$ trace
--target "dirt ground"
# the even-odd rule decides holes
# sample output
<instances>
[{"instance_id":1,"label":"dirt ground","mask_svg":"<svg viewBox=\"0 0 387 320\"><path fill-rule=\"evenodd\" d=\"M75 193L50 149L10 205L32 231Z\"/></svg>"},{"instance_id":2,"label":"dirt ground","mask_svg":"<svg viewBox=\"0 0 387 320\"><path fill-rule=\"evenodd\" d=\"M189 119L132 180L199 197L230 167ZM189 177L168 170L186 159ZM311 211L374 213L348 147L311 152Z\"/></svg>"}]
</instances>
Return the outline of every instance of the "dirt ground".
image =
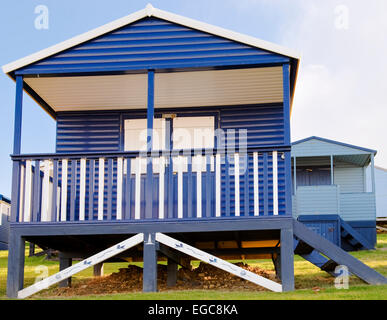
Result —
<instances>
[{"instance_id":1,"label":"dirt ground","mask_svg":"<svg viewBox=\"0 0 387 320\"><path fill-rule=\"evenodd\" d=\"M197 268L190 270L181 268L178 272L177 285L173 287L167 287L167 266L158 264L158 291L199 289L216 290L222 289L233 290L251 290L256 291L265 289L243 279L224 271L202 262ZM80 281L67 288L58 288L49 291L48 295L63 296L85 295L102 294L110 294L128 292L137 292L142 291L142 286L143 268L132 265L128 265L128 267L119 269L119 272L104 276ZM277 282L274 272L269 272L256 267L250 266L244 263L236 263L240 267Z\"/></svg>"}]
</instances>

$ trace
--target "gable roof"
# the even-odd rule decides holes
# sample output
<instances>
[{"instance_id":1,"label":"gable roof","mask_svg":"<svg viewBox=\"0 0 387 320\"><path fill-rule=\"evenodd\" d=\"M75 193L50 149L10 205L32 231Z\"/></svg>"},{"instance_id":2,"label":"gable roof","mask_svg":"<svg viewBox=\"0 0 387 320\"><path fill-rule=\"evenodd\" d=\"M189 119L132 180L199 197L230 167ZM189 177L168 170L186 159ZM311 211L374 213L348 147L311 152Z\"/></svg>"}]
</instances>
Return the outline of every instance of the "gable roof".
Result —
<instances>
[{"instance_id":1,"label":"gable roof","mask_svg":"<svg viewBox=\"0 0 387 320\"><path fill-rule=\"evenodd\" d=\"M146 17L153 17L162 19L198 30L222 37L245 44L289 57L299 61L300 55L294 51L278 45L259 39L205 23L155 8L149 3L145 8L129 15L77 36L30 55L7 64L2 67L4 73L8 74L16 70L38 61L100 36L137 21Z\"/></svg>"},{"instance_id":2,"label":"gable roof","mask_svg":"<svg viewBox=\"0 0 387 320\"><path fill-rule=\"evenodd\" d=\"M331 144L344 147L346 148L358 150L363 152L376 154L377 152L378 151L374 150L358 146L337 141L324 138L316 136L312 136L310 137L293 142L291 146L296 145L307 142L307 141L316 140L330 144Z\"/></svg>"}]
</instances>

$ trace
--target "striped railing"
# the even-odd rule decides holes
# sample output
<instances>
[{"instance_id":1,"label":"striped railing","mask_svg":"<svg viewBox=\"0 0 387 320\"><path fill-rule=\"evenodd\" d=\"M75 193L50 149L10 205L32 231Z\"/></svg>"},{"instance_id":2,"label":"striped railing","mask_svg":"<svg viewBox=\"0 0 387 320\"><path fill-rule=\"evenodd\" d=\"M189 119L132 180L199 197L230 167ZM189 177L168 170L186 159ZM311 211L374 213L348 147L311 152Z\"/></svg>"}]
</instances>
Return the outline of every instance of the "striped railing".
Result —
<instances>
[{"instance_id":1,"label":"striped railing","mask_svg":"<svg viewBox=\"0 0 387 320\"><path fill-rule=\"evenodd\" d=\"M13 183L18 201L11 219L16 222L111 221L129 220L209 218L280 215L286 214L285 157L290 151L261 149L244 152L225 153L220 150L193 150L149 152L132 152L68 154L21 155L12 157L17 164L18 171Z\"/></svg>"}]
</instances>

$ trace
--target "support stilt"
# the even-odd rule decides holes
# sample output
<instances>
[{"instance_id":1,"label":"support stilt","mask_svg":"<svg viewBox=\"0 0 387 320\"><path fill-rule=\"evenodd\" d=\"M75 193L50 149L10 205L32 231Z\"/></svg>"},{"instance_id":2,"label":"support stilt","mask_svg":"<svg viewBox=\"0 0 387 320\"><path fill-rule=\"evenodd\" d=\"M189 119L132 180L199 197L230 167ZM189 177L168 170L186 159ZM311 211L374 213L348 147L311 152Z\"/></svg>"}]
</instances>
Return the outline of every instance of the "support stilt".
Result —
<instances>
[{"instance_id":1,"label":"support stilt","mask_svg":"<svg viewBox=\"0 0 387 320\"><path fill-rule=\"evenodd\" d=\"M155 237L155 233L145 233L144 236L143 264L143 292L157 292L157 253Z\"/></svg>"},{"instance_id":2,"label":"support stilt","mask_svg":"<svg viewBox=\"0 0 387 320\"><path fill-rule=\"evenodd\" d=\"M23 238L15 233L11 228L9 235L9 246L8 265L7 288L7 296L10 298L17 298L19 290L23 289L24 275L25 246L25 242Z\"/></svg>"}]
</instances>

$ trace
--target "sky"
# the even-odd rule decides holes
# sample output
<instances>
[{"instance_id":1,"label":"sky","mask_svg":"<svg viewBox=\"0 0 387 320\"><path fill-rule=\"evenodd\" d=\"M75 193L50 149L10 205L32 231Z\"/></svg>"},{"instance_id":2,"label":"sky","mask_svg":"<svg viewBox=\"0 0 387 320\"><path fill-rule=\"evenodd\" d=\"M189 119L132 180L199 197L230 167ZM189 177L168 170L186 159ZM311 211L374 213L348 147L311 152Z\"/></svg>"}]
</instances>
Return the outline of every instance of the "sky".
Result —
<instances>
[{"instance_id":1,"label":"sky","mask_svg":"<svg viewBox=\"0 0 387 320\"><path fill-rule=\"evenodd\" d=\"M377 150L375 164L387 168L387 144L385 124L387 117L386 99L387 89L387 61L384 56L387 51L387 1L383 0L223 0L155 0L151 2L154 7L255 37L294 49L301 54L301 62L295 94L291 122L291 133L293 141L314 135ZM144 8L149 1L133 0L65 0L2 0L0 4L2 15L0 22L1 49L0 54L0 65L3 65ZM15 83L0 71L0 194L10 197L11 191L11 161L9 156L12 152L14 115ZM55 152L55 122L33 101L25 93L23 108L22 153ZM48 10L48 22L41 28L40 12L35 13L43 4Z\"/></svg>"}]
</instances>

